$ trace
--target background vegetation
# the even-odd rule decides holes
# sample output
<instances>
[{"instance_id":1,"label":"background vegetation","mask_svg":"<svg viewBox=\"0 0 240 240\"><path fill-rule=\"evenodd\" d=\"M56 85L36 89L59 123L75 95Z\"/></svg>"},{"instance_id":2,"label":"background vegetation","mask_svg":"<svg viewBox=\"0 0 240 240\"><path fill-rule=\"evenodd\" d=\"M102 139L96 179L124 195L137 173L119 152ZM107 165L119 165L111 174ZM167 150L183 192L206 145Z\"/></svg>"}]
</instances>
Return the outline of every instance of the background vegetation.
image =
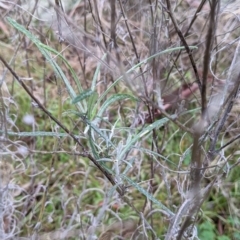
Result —
<instances>
[{"instance_id":1,"label":"background vegetation","mask_svg":"<svg viewBox=\"0 0 240 240\"><path fill-rule=\"evenodd\" d=\"M0 8L0 150L0 239L7 239L167 239L215 239L219 240L240 239L239 172L239 108L240 61L239 34L239 2L229 1L128 0L124 1L104 0L7 1L1 0Z\"/></svg>"}]
</instances>

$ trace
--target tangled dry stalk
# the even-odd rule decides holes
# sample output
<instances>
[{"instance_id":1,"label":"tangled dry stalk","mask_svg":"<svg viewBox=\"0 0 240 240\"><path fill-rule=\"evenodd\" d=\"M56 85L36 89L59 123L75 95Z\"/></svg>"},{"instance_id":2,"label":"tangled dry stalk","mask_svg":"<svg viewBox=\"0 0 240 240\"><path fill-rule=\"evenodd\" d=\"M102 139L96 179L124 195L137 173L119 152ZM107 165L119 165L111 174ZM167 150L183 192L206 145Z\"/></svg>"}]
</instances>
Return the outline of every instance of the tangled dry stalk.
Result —
<instances>
[{"instance_id":1,"label":"tangled dry stalk","mask_svg":"<svg viewBox=\"0 0 240 240\"><path fill-rule=\"evenodd\" d=\"M239 89L240 78L239 61L239 2L230 1L207 0L181 1L136 0L120 1L97 0L67 1L31 1L0 1L0 43L2 47L0 54L1 67L0 116L1 123L0 160L0 239L149 239L200 239L204 234L202 227L209 223L215 229L211 232L216 237L222 236L231 239L240 239L235 231L240 227L235 219L240 219L239 205L232 196L235 192L234 188L239 182L238 177L232 178L239 165ZM225 207L217 208L218 194L224 197Z\"/></svg>"}]
</instances>

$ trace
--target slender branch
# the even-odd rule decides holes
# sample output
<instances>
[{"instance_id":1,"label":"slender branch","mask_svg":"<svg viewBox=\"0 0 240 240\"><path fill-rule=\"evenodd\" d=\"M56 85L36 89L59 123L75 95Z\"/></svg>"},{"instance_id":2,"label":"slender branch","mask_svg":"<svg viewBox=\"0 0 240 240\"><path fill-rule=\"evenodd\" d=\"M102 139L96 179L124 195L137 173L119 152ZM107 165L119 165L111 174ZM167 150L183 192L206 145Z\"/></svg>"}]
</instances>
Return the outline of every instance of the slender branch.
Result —
<instances>
[{"instance_id":1,"label":"slender branch","mask_svg":"<svg viewBox=\"0 0 240 240\"><path fill-rule=\"evenodd\" d=\"M167 7L162 4L162 5L165 10L169 15L172 21L176 31L184 46L191 62L192 66L193 69L196 77L196 81L198 85L200 90L202 89L202 85L200 79L195 62L192 55L192 52L189 47L187 43L183 34L179 28L176 20L173 14L171 9L171 5L170 0L166 0L167 4Z\"/></svg>"},{"instance_id":2,"label":"slender branch","mask_svg":"<svg viewBox=\"0 0 240 240\"><path fill-rule=\"evenodd\" d=\"M213 187L217 180L217 179L221 179L224 173L222 171L225 166L227 162L228 161L226 161L219 170L212 181L204 188L199 191L199 192L195 194L197 195L191 196L191 201L188 207L188 211L184 213L186 214L181 216L184 217L186 217L183 223L176 239L176 240L180 240L182 239L182 235L187 231L188 227L192 225L192 227L195 227L191 224L193 224L193 221L197 221L194 219L194 215L196 216L205 200L208 198L211 191Z\"/></svg>"},{"instance_id":3,"label":"slender branch","mask_svg":"<svg viewBox=\"0 0 240 240\"><path fill-rule=\"evenodd\" d=\"M200 191L200 183L202 178L201 171L202 166L201 147L201 143L200 138L202 135L204 131L204 124L205 122L203 117L194 127L193 142L192 152L191 163L191 169L190 173L191 183L190 191L195 195L196 193Z\"/></svg>"},{"instance_id":4,"label":"slender branch","mask_svg":"<svg viewBox=\"0 0 240 240\"><path fill-rule=\"evenodd\" d=\"M192 84L185 84L175 90L169 94L165 96L162 97L164 106L160 109L158 106L156 109L155 104L153 107L155 110L153 118L155 119L159 118L162 114L162 110L166 111L170 109L174 109L177 102L184 100L188 98L192 95L194 94L194 93L198 88L197 82L196 84L195 82ZM151 123L153 122L149 115L146 115L144 118L145 121L143 122L147 123ZM152 100L151 103L153 102Z\"/></svg>"},{"instance_id":5,"label":"slender branch","mask_svg":"<svg viewBox=\"0 0 240 240\"><path fill-rule=\"evenodd\" d=\"M131 32L128 22L128 20L125 13L122 3L122 1L118 1L120 6L121 12L124 19L127 30L130 38L131 42L135 55L137 59L137 63L140 63L140 59L139 55L137 51L136 45ZM145 94L148 98L148 93L147 88L146 81L144 77L143 71L141 66L139 66L139 69L142 76L142 79L145 92Z\"/></svg>"},{"instance_id":6,"label":"slender branch","mask_svg":"<svg viewBox=\"0 0 240 240\"><path fill-rule=\"evenodd\" d=\"M63 40L64 42L64 39L62 33L62 22L60 14L60 12L61 10L63 14L64 12L63 6L61 0L55 0L55 3L57 7L55 9L57 17L58 23L58 28L59 40L60 44Z\"/></svg>"},{"instance_id":7,"label":"slender branch","mask_svg":"<svg viewBox=\"0 0 240 240\"><path fill-rule=\"evenodd\" d=\"M173 122L181 129L184 131L189 133L191 134L195 133L192 130L185 126L180 122L176 119L176 115L171 115L166 112L165 109L159 106L150 99L147 99L146 97L147 104L151 104L155 109L158 109L161 113L163 115Z\"/></svg>"},{"instance_id":8,"label":"slender branch","mask_svg":"<svg viewBox=\"0 0 240 240\"><path fill-rule=\"evenodd\" d=\"M230 97L228 105L225 110L221 119L216 127L213 138L211 139L213 139L209 148L209 157L212 158L214 157L216 150L215 152L215 148L217 141L218 137L223 127L225 122L227 119L228 115L232 108L234 103L234 101L238 93L240 82L240 81L236 83L235 84L235 88L232 93L232 94L229 95ZM240 80L240 73L238 79Z\"/></svg>"},{"instance_id":9,"label":"slender branch","mask_svg":"<svg viewBox=\"0 0 240 240\"><path fill-rule=\"evenodd\" d=\"M191 22L190 23L184 35L185 38L188 34L188 33L196 19L197 19L198 15L198 14L202 9L206 1L207 0L202 0L197 9L193 17Z\"/></svg>"},{"instance_id":10,"label":"slender branch","mask_svg":"<svg viewBox=\"0 0 240 240\"><path fill-rule=\"evenodd\" d=\"M51 119L61 128L82 148L83 152L83 156L89 159L106 177L111 183L111 184L115 186L117 184L115 180L114 179L113 175L104 168L90 153L85 150L84 146L74 134L60 122L44 107L41 103L31 92L25 84L18 76L15 72L10 66L4 59L0 54L0 59L3 63L8 69L14 77L32 99L37 103L39 108ZM121 196L122 195L124 194L124 189L120 186L119 187L118 185L117 190Z\"/></svg>"},{"instance_id":11,"label":"slender branch","mask_svg":"<svg viewBox=\"0 0 240 240\"><path fill-rule=\"evenodd\" d=\"M216 16L215 18L217 7L219 10L218 5L218 0L213 0L212 3L210 14L209 28L208 31L206 38L206 47L204 56L203 67L202 86L201 92L202 108L202 116L204 119L205 115L207 106L207 79L209 66L210 58L211 51L213 43L213 38L215 33L216 23Z\"/></svg>"},{"instance_id":12,"label":"slender branch","mask_svg":"<svg viewBox=\"0 0 240 240\"><path fill-rule=\"evenodd\" d=\"M204 131L205 127L205 121L202 117L199 122L193 127L193 144L191 162L190 178L191 182L190 188L186 199L179 209L173 220L172 224L169 227L167 236L164 240L170 240L177 231L178 228L182 219L186 217L186 218L178 234L177 240L180 240L183 234L188 228L192 223L192 218L199 209L205 199L205 195L200 185L202 177L202 166L201 147L201 143L200 138Z\"/></svg>"},{"instance_id":13,"label":"slender branch","mask_svg":"<svg viewBox=\"0 0 240 240\"><path fill-rule=\"evenodd\" d=\"M183 36L186 37L187 37L188 34L193 24L197 18L198 16L198 14L202 9L206 1L207 0L202 0L202 1L196 11L194 15L192 20ZM180 50L175 59L175 60L172 61L175 63L176 63L182 52L182 50ZM170 68L170 70L169 71L166 79L168 79L173 69L174 65Z\"/></svg>"},{"instance_id":14,"label":"slender branch","mask_svg":"<svg viewBox=\"0 0 240 240\"><path fill-rule=\"evenodd\" d=\"M114 48L117 48L116 35L116 0L111 0L111 39L113 42Z\"/></svg>"},{"instance_id":15,"label":"slender branch","mask_svg":"<svg viewBox=\"0 0 240 240\"><path fill-rule=\"evenodd\" d=\"M225 148L240 138L240 134L238 134L238 135L229 141L218 149L217 149L213 152L212 152L214 155L218 153Z\"/></svg>"},{"instance_id":16,"label":"slender branch","mask_svg":"<svg viewBox=\"0 0 240 240\"><path fill-rule=\"evenodd\" d=\"M98 24L100 28L104 43L105 48L107 49L107 43L103 27L101 22L101 18L100 18L98 9L97 2L96 0L93 0L94 4L94 6L97 17L98 22L95 23ZM93 15L93 12L92 13Z\"/></svg>"}]
</instances>

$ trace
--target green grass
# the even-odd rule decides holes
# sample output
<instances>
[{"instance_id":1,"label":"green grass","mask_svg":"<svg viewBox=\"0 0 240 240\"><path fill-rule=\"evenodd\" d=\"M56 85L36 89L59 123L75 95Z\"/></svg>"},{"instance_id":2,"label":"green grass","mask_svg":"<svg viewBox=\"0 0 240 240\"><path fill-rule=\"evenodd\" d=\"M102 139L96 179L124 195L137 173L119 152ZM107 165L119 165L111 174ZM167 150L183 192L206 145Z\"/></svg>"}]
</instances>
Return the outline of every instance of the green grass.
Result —
<instances>
[{"instance_id":1,"label":"green grass","mask_svg":"<svg viewBox=\"0 0 240 240\"><path fill-rule=\"evenodd\" d=\"M149 240L152 233L163 239L170 225L170 221L177 212L188 195L191 182L189 174L192 157L193 134L181 129L175 120L191 130L194 123L198 122L201 111L195 97L186 105L187 109L175 119L177 110L169 111L167 116L162 115L151 124L131 124L148 113L159 94L157 87L146 96L136 88L143 88L142 80L146 80L147 87L156 72L153 67L156 62L160 72L156 81L162 82L162 76L166 77L171 66L175 66L166 89L180 87L184 81L194 82L195 77L188 68L190 64L186 58L186 53L182 52L180 60L174 60L177 54L185 49L181 42L176 42L168 31L169 40L172 44L155 51L145 36L154 39L152 35L154 29L150 26L139 25L128 15L130 27L133 31L129 33L124 21L117 22L119 39L124 28L125 43L119 44L119 52L105 48L102 39L112 33L108 25L110 17L109 12L111 8L101 10L105 13L102 18L109 18L103 25L103 29L96 31L99 42L95 41L95 24L89 28L90 21L86 22L87 32L85 42L90 51L84 51L77 41L78 51L58 42L51 30L39 28L39 38L33 23L28 29L18 17L6 17L6 23L13 35L15 30L26 42L30 45L25 49L21 48L17 54L15 71L20 77L30 76L23 61L28 61L32 80L23 80L30 92L24 91L20 84L15 83L13 88L8 74L6 80L14 103L7 109L11 118L16 119L15 126L9 126L9 145L4 145L5 152L11 155L15 169L14 180L24 190L14 198L17 219L22 221L20 236L30 236L38 232L41 237L43 233L54 232L61 228L67 230L73 227L87 235L90 226L97 224L95 233L98 237L101 232L100 226L104 225L105 231L111 223L132 218L140 225L139 230L148 233ZM234 209L239 209L239 166L234 167L231 171L220 174L238 161L238 155L231 156L237 149L229 148L223 154L225 158L229 158L228 163L222 171L218 172L220 167L207 171L205 177L201 182L202 188L213 181L216 173L219 177L214 187L202 206L200 212L196 214L196 223L199 239L215 239L219 240L240 239L238 232L240 220ZM202 159L207 158L213 132L209 131L206 136L202 149ZM34 126L25 124L22 120L27 113L33 115L35 120ZM14 152L18 146L26 146L29 151L25 157ZM43 106L33 108L34 96L43 103L48 111L43 112ZM189 46L195 58L203 59L202 53L195 51L197 47ZM93 8L86 14L97 21L97 8ZM161 7L156 7L152 16L156 16L160 19ZM77 53L84 64L75 65ZM223 72L226 66L220 60L219 71ZM221 132L216 147L223 145ZM149 14L147 21L150 25L151 11L147 8ZM21 60L25 53L29 53L27 59ZM129 34L133 34L135 40L132 43ZM120 196L120 186L124 189L124 194ZM139 56L133 51L135 43ZM82 10L82 4L73 11ZM102 167L102 172L96 167L97 163ZM84 26L84 22L81 18L79 26ZM166 37L167 29L160 33ZM201 72L200 61L196 67ZM107 79L106 75L111 75L111 81ZM183 22L177 14L177 21ZM100 28L100 22L93 22ZM84 74L88 85L84 83ZM150 51L145 54L145 47ZM35 229L40 224L39 231ZM42 40L45 32L46 39Z\"/></svg>"}]
</instances>

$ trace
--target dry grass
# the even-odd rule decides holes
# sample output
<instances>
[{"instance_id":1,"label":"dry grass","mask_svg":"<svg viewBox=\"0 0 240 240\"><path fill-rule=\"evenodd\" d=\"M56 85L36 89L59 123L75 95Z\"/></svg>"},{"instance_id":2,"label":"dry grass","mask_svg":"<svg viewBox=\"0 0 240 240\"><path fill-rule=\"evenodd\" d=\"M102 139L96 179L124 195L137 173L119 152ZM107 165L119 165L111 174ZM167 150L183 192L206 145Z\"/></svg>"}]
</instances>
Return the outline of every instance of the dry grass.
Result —
<instances>
[{"instance_id":1,"label":"dry grass","mask_svg":"<svg viewBox=\"0 0 240 240\"><path fill-rule=\"evenodd\" d=\"M239 66L239 22L240 4L234 2L227 4L222 0L220 6L213 0L212 7L204 1L163 1L143 0L113 1L101 0L67 1L36 1L32 3L22 1L0 1L0 70L1 74L0 109L0 159L0 239L7 239L163 239L239 239L240 215L239 210L239 152L238 148L239 128Z\"/></svg>"}]
</instances>

